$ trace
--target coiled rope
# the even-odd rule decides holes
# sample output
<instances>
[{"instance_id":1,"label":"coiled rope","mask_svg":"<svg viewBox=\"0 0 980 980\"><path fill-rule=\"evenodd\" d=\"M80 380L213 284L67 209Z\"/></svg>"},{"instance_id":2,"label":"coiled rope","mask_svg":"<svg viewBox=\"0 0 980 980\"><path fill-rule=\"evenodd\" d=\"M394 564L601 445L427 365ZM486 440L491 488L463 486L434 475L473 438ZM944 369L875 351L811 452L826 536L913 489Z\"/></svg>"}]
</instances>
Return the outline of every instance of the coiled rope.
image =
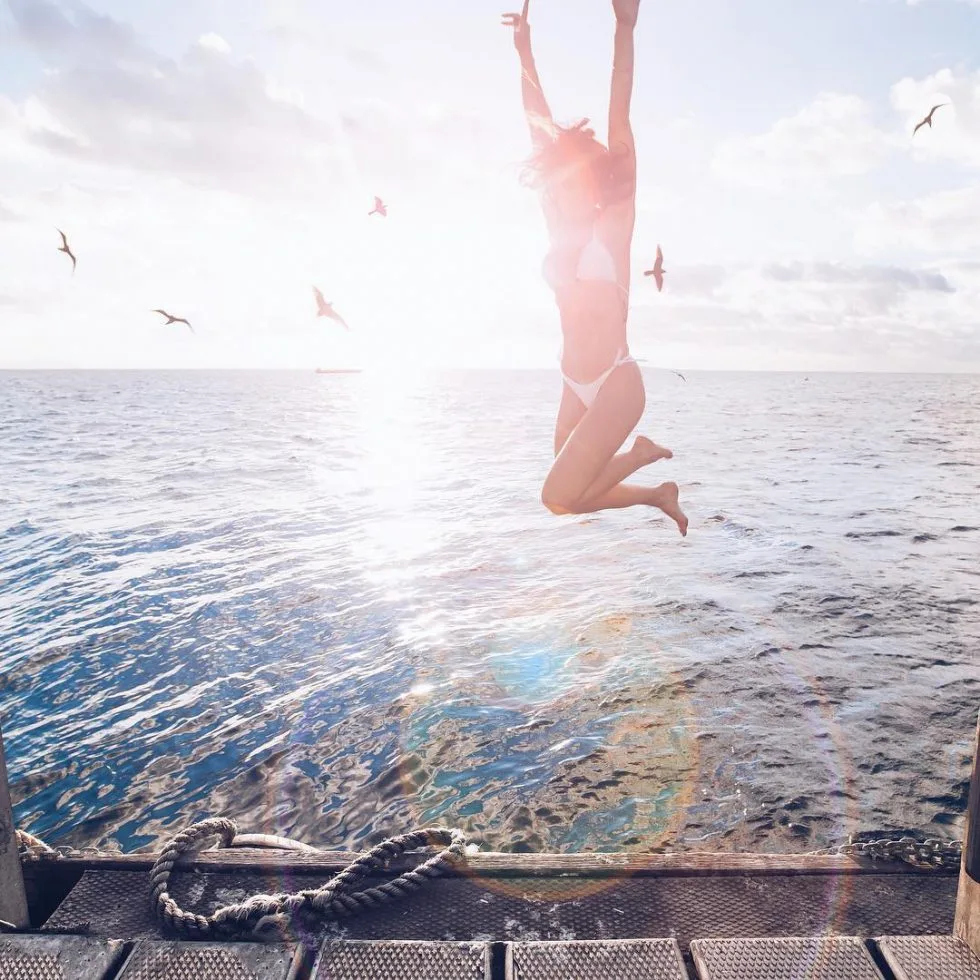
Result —
<instances>
[{"instance_id":1,"label":"coiled rope","mask_svg":"<svg viewBox=\"0 0 980 980\"><path fill-rule=\"evenodd\" d=\"M18 829L15 832L21 860L32 860L44 857L57 857L62 856L60 852L47 844L39 838L25 831Z\"/></svg>"},{"instance_id":2,"label":"coiled rope","mask_svg":"<svg viewBox=\"0 0 980 980\"><path fill-rule=\"evenodd\" d=\"M167 928L185 936L196 938L233 936L259 939L283 937L296 919L310 923L334 920L373 910L402 899L421 889L426 883L465 861L467 840L463 833L454 829L428 828L385 840L362 855L323 886L290 894L256 895L238 904L222 907L205 917L181 909L168 890L170 875L181 854L196 847L204 840L218 836L222 847L230 847L238 833L236 823L224 818L213 818L196 824L177 836L166 845L151 870L151 902L156 916ZM352 886L367 875L386 870L391 861L408 851L433 847L442 849L415 867L382 884L353 892Z\"/></svg>"}]
</instances>

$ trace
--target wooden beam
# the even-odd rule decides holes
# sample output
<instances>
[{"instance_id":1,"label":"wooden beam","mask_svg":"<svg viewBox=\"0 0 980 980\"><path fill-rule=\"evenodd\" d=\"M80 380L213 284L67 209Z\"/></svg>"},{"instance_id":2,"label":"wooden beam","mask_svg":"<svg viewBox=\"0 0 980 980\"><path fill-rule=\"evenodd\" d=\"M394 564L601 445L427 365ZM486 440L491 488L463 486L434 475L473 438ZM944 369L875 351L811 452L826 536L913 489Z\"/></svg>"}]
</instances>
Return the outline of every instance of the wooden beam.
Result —
<instances>
[{"instance_id":1,"label":"wooden beam","mask_svg":"<svg viewBox=\"0 0 980 980\"><path fill-rule=\"evenodd\" d=\"M2 731L0 731L0 919L20 928L26 928L29 924L29 919L25 888L12 812L12 806L3 749Z\"/></svg>"},{"instance_id":2,"label":"wooden beam","mask_svg":"<svg viewBox=\"0 0 980 980\"><path fill-rule=\"evenodd\" d=\"M855 857L822 855L691 852L655 854L611 853L519 854L484 852L468 857L466 865L455 872L456 876L493 877L543 877L566 876L610 878L623 877L668 877L794 875L934 875L946 872L917 868L903 862L875 862ZM181 856L177 867L202 872L277 874L291 873L330 876L340 871L359 855L350 852L322 851L316 854L235 847L202 851ZM158 855L154 852L128 854L106 853L38 860L30 868L41 874L50 863L64 871L111 870L148 872ZM392 861L391 870L396 873L415 867L427 855L409 854Z\"/></svg>"},{"instance_id":3,"label":"wooden beam","mask_svg":"<svg viewBox=\"0 0 980 980\"><path fill-rule=\"evenodd\" d=\"M980 956L980 721L978 723L967 813L962 863L960 874L954 928L955 934L970 946L975 954Z\"/></svg>"}]
</instances>

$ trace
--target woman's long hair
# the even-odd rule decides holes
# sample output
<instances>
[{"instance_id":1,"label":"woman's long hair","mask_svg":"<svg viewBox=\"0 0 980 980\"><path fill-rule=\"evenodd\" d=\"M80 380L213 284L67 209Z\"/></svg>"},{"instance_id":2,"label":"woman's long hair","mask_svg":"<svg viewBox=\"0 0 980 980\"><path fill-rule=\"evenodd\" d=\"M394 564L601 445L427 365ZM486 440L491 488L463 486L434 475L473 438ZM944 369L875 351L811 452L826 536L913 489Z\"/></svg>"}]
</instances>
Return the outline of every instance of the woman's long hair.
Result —
<instances>
[{"instance_id":1,"label":"woman's long hair","mask_svg":"<svg viewBox=\"0 0 980 980\"><path fill-rule=\"evenodd\" d=\"M588 126L589 120L584 119L569 127L556 126L554 138L539 148L526 163L522 177L522 182L547 196L550 183L559 180L579 178L590 183L599 209L631 195L633 188L633 178L626 154L613 153L596 138L594 130Z\"/></svg>"}]
</instances>

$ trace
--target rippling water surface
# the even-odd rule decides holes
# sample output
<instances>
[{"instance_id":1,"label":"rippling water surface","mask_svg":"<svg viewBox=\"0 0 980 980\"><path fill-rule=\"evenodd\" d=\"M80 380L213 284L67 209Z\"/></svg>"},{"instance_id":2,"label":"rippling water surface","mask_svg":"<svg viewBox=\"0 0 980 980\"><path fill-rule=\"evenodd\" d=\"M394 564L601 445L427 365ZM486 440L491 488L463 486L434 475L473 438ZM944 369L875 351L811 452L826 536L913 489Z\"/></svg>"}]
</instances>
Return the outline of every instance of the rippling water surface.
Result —
<instances>
[{"instance_id":1,"label":"rippling water surface","mask_svg":"<svg viewBox=\"0 0 980 980\"><path fill-rule=\"evenodd\" d=\"M557 384L552 373L458 373L418 379L285 373L0 373L0 709L19 825L54 843L148 846L203 815L233 815L244 829L288 834L317 845L357 847L422 823L462 825L496 849L811 850L868 829L907 828L959 837L980 688L978 676L980 541L980 381L977 377L689 374L687 384L667 372L649 372L644 431L674 448L675 458L640 474L646 482L677 479L692 522L685 541L656 514L639 510L554 519L537 502L549 458Z\"/></svg>"}]
</instances>

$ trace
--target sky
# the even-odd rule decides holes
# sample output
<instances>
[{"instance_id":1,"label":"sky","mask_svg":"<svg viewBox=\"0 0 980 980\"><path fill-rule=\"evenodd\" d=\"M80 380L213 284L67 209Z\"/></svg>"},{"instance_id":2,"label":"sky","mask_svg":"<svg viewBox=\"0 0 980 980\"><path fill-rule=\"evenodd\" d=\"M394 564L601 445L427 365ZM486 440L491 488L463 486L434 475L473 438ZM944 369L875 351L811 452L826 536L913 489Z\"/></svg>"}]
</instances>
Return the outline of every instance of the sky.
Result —
<instances>
[{"instance_id":1,"label":"sky","mask_svg":"<svg viewBox=\"0 0 980 980\"><path fill-rule=\"evenodd\" d=\"M520 104L520 71L499 2L462 0L193 0L0 0L0 368L427 367L554 367L560 343L557 309L539 271L548 244L536 199L519 179L530 146ZM631 351L650 365L682 369L980 371L980 0L641 0L633 112L639 171L630 328ZM614 19L608 0L531 0L532 40L545 93L559 122L588 117L604 137ZM314 283L348 322L351 331L314 316ZM661 295L644 276L659 242L665 251L666 284ZM191 320L197 332L164 323L155 306ZM934 103L946 101L931 129L911 130ZM79 262L75 275L54 228L65 229ZM376 193L389 205L389 217L368 216Z\"/></svg>"}]
</instances>

